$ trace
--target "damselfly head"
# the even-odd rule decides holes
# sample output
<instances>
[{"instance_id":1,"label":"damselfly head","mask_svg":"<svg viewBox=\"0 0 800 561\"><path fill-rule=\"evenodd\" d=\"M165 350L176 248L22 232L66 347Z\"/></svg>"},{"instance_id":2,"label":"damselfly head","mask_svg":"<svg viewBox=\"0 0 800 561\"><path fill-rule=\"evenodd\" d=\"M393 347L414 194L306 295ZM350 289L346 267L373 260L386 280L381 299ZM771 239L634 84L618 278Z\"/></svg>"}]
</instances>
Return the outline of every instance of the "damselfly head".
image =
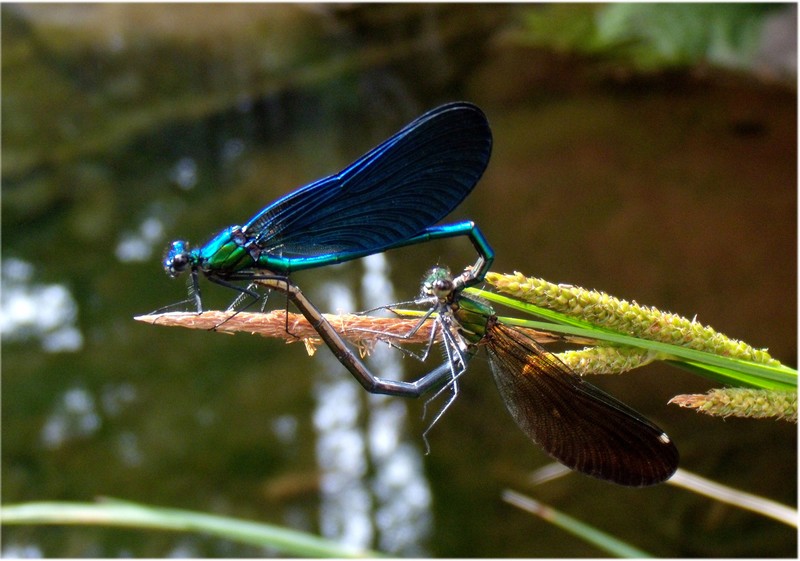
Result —
<instances>
[{"instance_id":1,"label":"damselfly head","mask_svg":"<svg viewBox=\"0 0 800 561\"><path fill-rule=\"evenodd\" d=\"M188 242L179 240L172 242L168 249L165 257L163 263L164 268L166 272L170 277L174 278L178 276L189 267L192 261L190 252L188 248Z\"/></svg>"},{"instance_id":2,"label":"damselfly head","mask_svg":"<svg viewBox=\"0 0 800 561\"><path fill-rule=\"evenodd\" d=\"M422 295L428 297L435 297L439 299L446 298L452 293L455 287L452 277L448 268L444 267L434 267L427 275L422 285Z\"/></svg>"}]
</instances>

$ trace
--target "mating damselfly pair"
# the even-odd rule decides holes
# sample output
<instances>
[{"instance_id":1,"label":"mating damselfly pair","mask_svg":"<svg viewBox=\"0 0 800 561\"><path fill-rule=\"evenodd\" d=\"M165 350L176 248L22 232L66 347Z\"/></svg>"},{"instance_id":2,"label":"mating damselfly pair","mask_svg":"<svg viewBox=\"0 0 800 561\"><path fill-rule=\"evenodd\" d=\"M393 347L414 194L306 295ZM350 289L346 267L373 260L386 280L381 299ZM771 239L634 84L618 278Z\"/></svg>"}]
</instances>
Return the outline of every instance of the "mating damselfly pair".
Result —
<instances>
[{"instance_id":1,"label":"mating damselfly pair","mask_svg":"<svg viewBox=\"0 0 800 561\"><path fill-rule=\"evenodd\" d=\"M464 294L464 289L482 282L492 263L495 254L478 227L471 220L437 226L472 191L489 163L493 137L485 114L473 104L458 101L430 110L340 172L299 188L269 205L244 224L223 229L207 243L192 250L184 240L171 243L163 267L173 277L188 271L193 302L199 314L204 310L199 287L199 272L214 283L231 288L255 302L262 297L256 286L284 293L307 319L327 346L368 392L415 398L432 392L451 391L454 400L462 374L481 346L487 349L495 381L508 410L522 430L556 460L577 471L625 486L650 486L668 479L678 466L678 449L661 429L624 404L583 380L522 330L499 322L492 308ZM479 254L476 262L456 277L440 266L431 270L415 303L428 309L423 319L435 322L434 330L444 345L446 361L415 381L389 380L371 372L317 308L290 279L290 272L340 263L397 248L458 236L467 236Z\"/></svg>"}]
</instances>

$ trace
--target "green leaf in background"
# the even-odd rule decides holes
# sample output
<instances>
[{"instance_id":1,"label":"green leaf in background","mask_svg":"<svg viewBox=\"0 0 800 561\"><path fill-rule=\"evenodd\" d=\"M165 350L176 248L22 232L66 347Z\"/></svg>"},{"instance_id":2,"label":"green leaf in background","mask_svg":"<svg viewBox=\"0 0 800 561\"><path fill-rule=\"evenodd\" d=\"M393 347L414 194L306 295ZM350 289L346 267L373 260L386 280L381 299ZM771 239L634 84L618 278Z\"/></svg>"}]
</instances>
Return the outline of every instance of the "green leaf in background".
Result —
<instances>
[{"instance_id":1,"label":"green leaf in background","mask_svg":"<svg viewBox=\"0 0 800 561\"><path fill-rule=\"evenodd\" d=\"M718 3L706 4L664 3L614 3L607 5L582 5L578 4L539 6L532 8L525 14L522 31L515 36L519 43L552 49L562 52L573 52L609 58L645 71L704 63L732 68L742 68L748 65L756 51L765 17L781 5L774 4Z\"/></svg>"}]
</instances>

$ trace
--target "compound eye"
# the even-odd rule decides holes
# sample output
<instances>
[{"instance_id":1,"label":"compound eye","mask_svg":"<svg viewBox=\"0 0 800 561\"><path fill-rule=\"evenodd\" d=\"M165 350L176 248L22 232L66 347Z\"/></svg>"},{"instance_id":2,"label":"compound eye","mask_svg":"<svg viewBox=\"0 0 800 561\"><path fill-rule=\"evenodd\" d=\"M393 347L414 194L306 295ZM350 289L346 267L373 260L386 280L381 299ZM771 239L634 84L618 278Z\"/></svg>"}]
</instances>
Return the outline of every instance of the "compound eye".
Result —
<instances>
[{"instance_id":1,"label":"compound eye","mask_svg":"<svg viewBox=\"0 0 800 561\"><path fill-rule=\"evenodd\" d=\"M443 297L448 296L453 292L454 288L454 282L450 279L438 279L432 282L432 293L439 298Z\"/></svg>"},{"instance_id":2,"label":"compound eye","mask_svg":"<svg viewBox=\"0 0 800 561\"><path fill-rule=\"evenodd\" d=\"M172 262L171 267L177 274L185 270L189 262L188 256L184 253L174 256Z\"/></svg>"},{"instance_id":3,"label":"compound eye","mask_svg":"<svg viewBox=\"0 0 800 561\"><path fill-rule=\"evenodd\" d=\"M186 242L177 241L172 243L164 260L164 268L168 275L175 277L181 274L189 266L191 261Z\"/></svg>"}]
</instances>

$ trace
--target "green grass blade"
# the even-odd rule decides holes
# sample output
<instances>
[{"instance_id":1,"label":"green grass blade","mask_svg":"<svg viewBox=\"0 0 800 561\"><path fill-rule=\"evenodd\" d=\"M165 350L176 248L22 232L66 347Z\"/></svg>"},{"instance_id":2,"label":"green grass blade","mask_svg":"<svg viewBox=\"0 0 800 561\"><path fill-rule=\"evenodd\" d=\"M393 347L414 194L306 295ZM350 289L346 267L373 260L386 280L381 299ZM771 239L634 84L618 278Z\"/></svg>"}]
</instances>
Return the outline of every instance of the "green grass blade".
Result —
<instances>
[{"instance_id":1,"label":"green grass blade","mask_svg":"<svg viewBox=\"0 0 800 561\"><path fill-rule=\"evenodd\" d=\"M778 364L767 364L748 361L672 344L627 335L595 325L589 322L496 293L473 289L467 290L491 302L498 303L515 310L546 319L557 324L503 317L500 319L506 323L525 327L590 338L615 344L640 348L657 352L665 359L672 359L676 362L685 362L694 372L723 383L787 391L797 391L797 370Z\"/></svg>"},{"instance_id":2,"label":"green grass blade","mask_svg":"<svg viewBox=\"0 0 800 561\"><path fill-rule=\"evenodd\" d=\"M566 531L582 540L615 557L628 558L648 558L652 555L592 526L519 493L509 490L505 490L502 495L503 500L510 504L535 515Z\"/></svg>"},{"instance_id":3,"label":"green grass blade","mask_svg":"<svg viewBox=\"0 0 800 561\"><path fill-rule=\"evenodd\" d=\"M673 476L667 483L736 507L754 512L762 516L774 519L782 523L796 528L798 524L798 513L797 509L760 496L745 492L702 477L683 468L679 468Z\"/></svg>"},{"instance_id":4,"label":"green grass blade","mask_svg":"<svg viewBox=\"0 0 800 561\"><path fill-rule=\"evenodd\" d=\"M4 524L46 524L95 525L179 531L199 532L240 543L273 549L288 555L311 557L374 557L380 555L376 552L344 546L317 536L272 525L192 511L178 509L155 507L119 500L104 500L97 503L63 502L34 502L3 506L0 510L0 521Z\"/></svg>"}]
</instances>

